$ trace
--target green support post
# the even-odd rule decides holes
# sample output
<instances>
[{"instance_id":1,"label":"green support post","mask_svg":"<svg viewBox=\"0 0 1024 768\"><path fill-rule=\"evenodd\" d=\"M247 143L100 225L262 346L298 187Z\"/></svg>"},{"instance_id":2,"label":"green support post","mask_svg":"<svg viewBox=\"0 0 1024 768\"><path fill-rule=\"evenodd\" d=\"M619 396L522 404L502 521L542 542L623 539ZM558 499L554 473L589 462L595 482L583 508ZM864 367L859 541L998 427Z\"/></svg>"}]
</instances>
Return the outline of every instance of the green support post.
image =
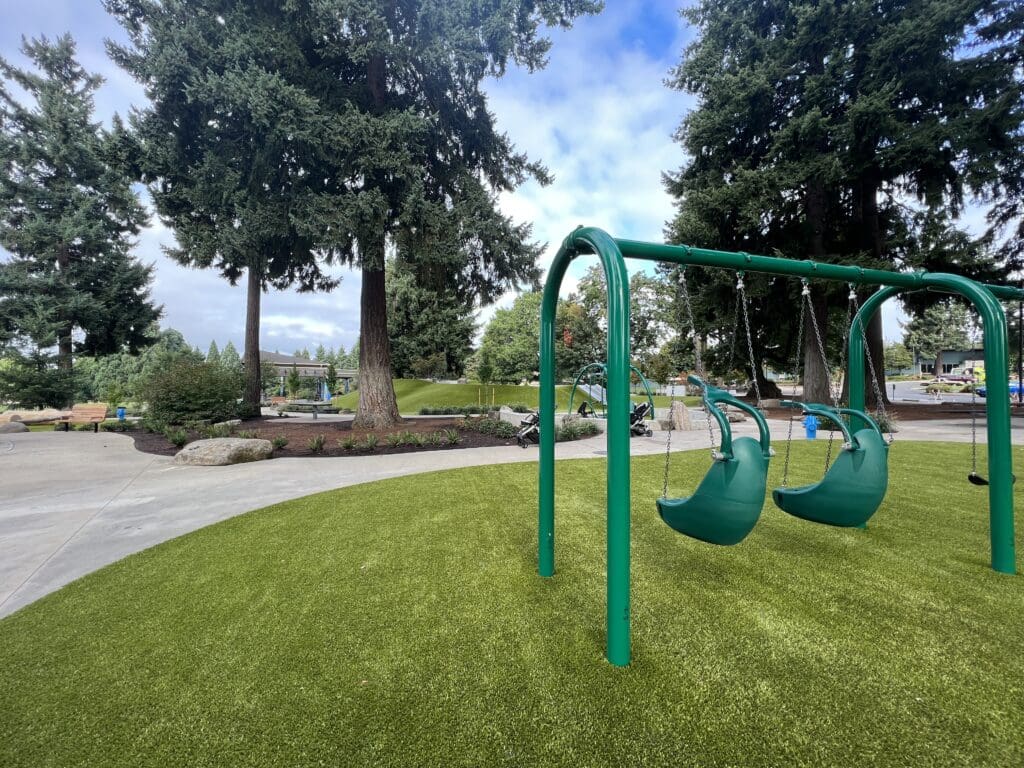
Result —
<instances>
[{"instance_id":1,"label":"green support post","mask_svg":"<svg viewBox=\"0 0 1024 768\"><path fill-rule=\"evenodd\" d=\"M555 319L559 289L568 264L579 253L593 253L598 256L605 274L608 304L607 353L607 622L606 656L613 665L626 666L630 660L630 551L629 322L629 282L624 260L614 240L600 229L580 228L573 232L563 243L550 268L543 295L541 319L539 515L539 573L547 578L554 575L554 537Z\"/></svg>"},{"instance_id":2,"label":"green support post","mask_svg":"<svg viewBox=\"0 0 1024 768\"><path fill-rule=\"evenodd\" d=\"M987 380L986 411L988 454L991 567L998 572L1012 574L1016 572L1014 531L1012 454L1009 394L1007 375L999 372L1008 371L1008 345L1004 310L991 289L962 276L937 273L921 274L921 287L959 294L971 301L982 320L986 370L994 373ZM850 408L863 410L864 349L861 333L850 333L849 347L850 375ZM854 327L866 326L883 302L898 292L897 288L884 288L872 295L863 305L854 320Z\"/></svg>"}]
</instances>

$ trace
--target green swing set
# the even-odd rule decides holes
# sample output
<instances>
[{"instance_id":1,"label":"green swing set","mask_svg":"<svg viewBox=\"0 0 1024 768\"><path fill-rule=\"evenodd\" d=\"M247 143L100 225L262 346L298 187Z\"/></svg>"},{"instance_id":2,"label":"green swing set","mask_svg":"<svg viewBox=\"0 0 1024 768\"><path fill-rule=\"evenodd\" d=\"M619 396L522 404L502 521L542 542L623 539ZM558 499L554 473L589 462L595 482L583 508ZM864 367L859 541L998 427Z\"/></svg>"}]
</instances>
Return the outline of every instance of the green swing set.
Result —
<instances>
[{"instance_id":1,"label":"green swing set","mask_svg":"<svg viewBox=\"0 0 1024 768\"><path fill-rule=\"evenodd\" d=\"M626 666L630 659L629 281L624 258L702 266L845 282L852 285L884 285L858 307L853 294L847 344L849 407L842 408L834 395L832 406L788 400L782 403L826 420L843 435L843 448L819 482L795 488L784 486L773 491L774 502L790 515L834 526L861 526L877 509L886 493L888 445L877 423L864 412L866 326L885 300L907 290L938 290L962 295L973 304L983 323L986 370L1006 371L1008 359L1005 315L999 299L1024 299L1024 290L1006 286L984 285L961 276L937 273L899 273L681 246L660 245L613 238L600 229L580 227L565 239L549 270L543 294L540 335L540 438L538 542L538 572L546 578L554 575L554 517L555 319L561 282L571 261L579 255L596 254L603 268L608 301L607 370L607 551L606 656L613 665ZM669 499L666 484L657 506L662 517L675 530L715 544L734 544L743 539L755 525L764 503L768 466L772 453L767 425L759 410L694 376L689 381L702 389L713 447L712 419L719 425L721 440L713 452L713 465L689 498ZM991 567L999 573L1016 573L1008 383L1001 375L990 380L987 402L988 473ZM733 437L721 404L748 412L758 426L759 438ZM872 370L872 382L881 403L877 378ZM745 303L748 349L752 349Z\"/></svg>"},{"instance_id":2,"label":"green swing set","mask_svg":"<svg viewBox=\"0 0 1024 768\"><path fill-rule=\"evenodd\" d=\"M662 496L656 503L660 516L671 528L687 536L718 545L736 545L750 533L760 517L764 501L769 459L773 456L768 428L761 412L760 392L754 376L757 408L705 383L699 344L695 348L695 361L699 376L689 376L689 382L703 390L703 405L708 418L713 464L693 494L685 498L668 498L671 449L671 430L666 445L665 471ZM839 407L840 387L829 387L833 405L783 400L780 404L831 423L826 474L820 481L796 488L787 487L792 436L792 418L789 422L782 486L772 491L773 502L783 511L800 519L840 527L863 526L874 515L884 498L888 483L888 444L875 420L862 411ZM719 408L724 403L752 415L761 435L759 442L747 437L732 439L730 423ZM737 280L737 309L742 309L751 372L756 365L750 328L748 303L741 272ZM803 281L797 346L797 375L799 379L805 309L810 306L810 285ZM696 331L684 266L680 279L681 295L692 335ZM829 370L820 331L813 310L810 314L823 367ZM832 434L837 428L845 438L836 461L831 462ZM866 426L852 434L843 416L859 418ZM715 450L711 419L720 424L721 446ZM877 395L880 390L873 362L869 357L870 371ZM850 291L851 318L857 305L855 290Z\"/></svg>"}]
</instances>

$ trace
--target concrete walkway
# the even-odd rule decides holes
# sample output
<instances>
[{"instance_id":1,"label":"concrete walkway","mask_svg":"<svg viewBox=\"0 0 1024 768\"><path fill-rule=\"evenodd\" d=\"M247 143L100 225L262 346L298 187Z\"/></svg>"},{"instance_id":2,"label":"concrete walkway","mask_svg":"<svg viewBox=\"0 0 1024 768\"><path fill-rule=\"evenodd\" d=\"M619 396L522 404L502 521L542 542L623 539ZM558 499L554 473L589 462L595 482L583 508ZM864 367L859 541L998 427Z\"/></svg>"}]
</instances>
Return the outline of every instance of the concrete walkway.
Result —
<instances>
[{"instance_id":1,"label":"concrete walkway","mask_svg":"<svg viewBox=\"0 0 1024 768\"><path fill-rule=\"evenodd\" d=\"M515 446L411 453L392 456L359 456L332 458L285 458L227 467L184 467L172 465L171 459L137 452L129 436L109 434L43 432L0 436L0 475L4 495L0 500L0 618L82 576L138 551L221 520L274 503L313 493L391 477L452 468L537 460L537 447L523 450ZM901 425L900 439L967 441L971 438L969 421L908 423ZM604 457L604 435L557 446L557 459ZM673 451L707 447L706 431L673 432ZM666 432L650 438L634 438L631 443L634 456L664 452ZM755 434L753 423L734 424L734 435ZM1024 445L1024 424L1014 422L1013 442ZM769 422L773 435L785 436L786 422ZM793 435L803 435L797 425Z\"/></svg>"}]
</instances>

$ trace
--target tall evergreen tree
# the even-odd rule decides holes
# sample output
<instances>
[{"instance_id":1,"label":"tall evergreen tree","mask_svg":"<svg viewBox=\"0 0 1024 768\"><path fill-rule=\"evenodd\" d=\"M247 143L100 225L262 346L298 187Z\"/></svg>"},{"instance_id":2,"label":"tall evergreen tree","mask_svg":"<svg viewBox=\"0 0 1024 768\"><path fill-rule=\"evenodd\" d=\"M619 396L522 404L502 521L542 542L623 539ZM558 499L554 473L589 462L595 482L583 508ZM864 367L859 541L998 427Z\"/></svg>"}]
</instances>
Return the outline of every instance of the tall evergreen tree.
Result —
<instances>
[{"instance_id":1,"label":"tall evergreen tree","mask_svg":"<svg viewBox=\"0 0 1024 768\"><path fill-rule=\"evenodd\" d=\"M322 97L341 91L340 71L323 57L308 2L293 3L198 0L105 0L105 6L127 30L131 45L107 44L112 59L144 85L152 105L134 114L132 123L141 141L140 170L160 215L173 229L179 246L168 251L182 265L216 269L233 286L245 275L247 291L245 346L245 403L257 408L261 397L259 346L260 304L264 290L297 286L300 291L329 290L338 282L323 271L316 255L331 223L304 218L302 208L317 204L331 209L339 204L333 179L346 176L338 161L348 152L339 137L338 116Z\"/></svg>"},{"instance_id":2,"label":"tall evergreen tree","mask_svg":"<svg viewBox=\"0 0 1024 768\"><path fill-rule=\"evenodd\" d=\"M131 257L132 238L147 219L133 191L123 162L127 135L117 118L109 131L93 120L94 94L103 78L87 73L76 61L74 41L67 34L52 42L45 37L25 42L22 49L36 71L21 70L0 57L0 243L12 256L0 263L0 342L16 360L13 369L40 378L33 391L46 390L45 378L62 379L43 399L50 405L63 405L73 395L69 388L75 351L94 356L126 349L134 353L152 341L147 332L161 312L150 300L152 269ZM26 93L33 103L21 104L13 88Z\"/></svg>"},{"instance_id":3,"label":"tall evergreen tree","mask_svg":"<svg viewBox=\"0 0 1024 768\"><path fill-rule=\"evenodd\" d=\"M509 139L497 131L480 85L488 77L502 75L510 61L532 70L542 67L551 42L539 34L542 24L568 27L577 16L598 11L601 4L593 0L430 0L359 2L324 0L319 5L331 12L326 51L356 65L347 96L347 124L356 126L366 138L354 159L348 186L362 204L344 220L351 228L352 239L340 249L345 259L362 270L358 425L387 425L400 418L391 382L391 360L386 307L385 251L390 242L409 263L417 263L421 282L431 266L441 275L460 278L452 287L463 298L485 305L516 283L536 281L538 248L528 242L530 227L515 224L498 211L497 194L515 188L529 176L547 183L547 171L515 151Z\"/></svg>"},{"instance_id":4,"label":"tall evergreen tree","mask_svg":"<svg viewBox=\"0 0 1024 768\"><path fill-rule=\"evenodd\" d=\"M138 119L159 212L174 224L182 246L178 257L201 266L216 265L233 282L250 266L250 296L266 284L329 287L331 282L317 267L314 252L338 257L362 270L359 425L387 425L400 419L391 381L384 270L387 245L462 278L455 288L481 302L491 301L513 284L536 279L537 248L528 242L529 230L498 213L496 196L531 177L547 181L545 170L515 151L507 137L497 132L480 86L485 77L502 75L510 61L534 69L543 66L550 42L538 34L542 24L569 26L576 16L600 9L596 0L357 0L298 0L286 3L197 0L104 0L129 33L134 47L110 47L116 60L143 82L154 105ZM258 338L248 333L246 356L255 355ZM258 321L258 307L250 302L251 326Z\"/></svg>"},{"instance_id":5,"label":"tall evergreen tree","mask_svg":"<svg viewBox=\"0 0 1024 768\"><path fill-rule=\"evenodd\" d=\"M850 3L837 0L768 0L756 3L708 0L685 12L701 33L674 74L673 85L701 96L701 106L685 119L678 135L692 160L666 181L680 212L668 227L668 238L678 242L883 268L898 268L912 262L916 220L907 199L948 218L958 215L968 192L996 189L998 175L991 170L1014 161L1023 116L1018 67L994 45L970 47L967 42L1008 3L998 0ZM803 351L794 350L799 286L787 281L749 276L747 283L754 305L752 329L759 359L786 368L802 353L808 397L821 400L828 388L808 316ZM704 282L697 308L703 332L725 340L733 321L732 278L701 277ZM845 303L844 287L815 287L815 310L821 327L828 325L828 307ZM872 359L881 362L881 325L878 317L869 329ZM958 260L929 266L961 272Z\"/></svg>"},{"instance_id":6,"label":"tall evergreen tree","mask_svg":"<svg viewBox=\"0 0 1024 768\"><path fill-rule=\"evenodd\" d=\"M208 349L205 360L208 363L219 366L221 363L221 355L217 344L215 340L212 340Z\"/></svg>"},{"instance_id":7,"label":"tall evergreen tree","mask_svg":"<svg viewBox=\"0 0 1024 768\"><path fill-rule=\"evenodd\" d=\"M220 363L222 367L236 374L241 377L244 373L244 367L240 356L232 341L229 340L220 354Z\"/></svg>"},{"instance_id":8,"label":"tall evergreen tree","mask_svg":"<svg viewBox=\"0 0 1024 768\"><path fill-rule=\"evenodd\" d=\"M392 370L396 378L408 378L413 374L417 362L439 355L444 359L444 371L439 374L457 377L463 375L476 329L473 305L446 288L430 289L421 285L411 267L399 259L389 259L386 270L388 326L392 355Z\"/></svg>"}]
</instances>

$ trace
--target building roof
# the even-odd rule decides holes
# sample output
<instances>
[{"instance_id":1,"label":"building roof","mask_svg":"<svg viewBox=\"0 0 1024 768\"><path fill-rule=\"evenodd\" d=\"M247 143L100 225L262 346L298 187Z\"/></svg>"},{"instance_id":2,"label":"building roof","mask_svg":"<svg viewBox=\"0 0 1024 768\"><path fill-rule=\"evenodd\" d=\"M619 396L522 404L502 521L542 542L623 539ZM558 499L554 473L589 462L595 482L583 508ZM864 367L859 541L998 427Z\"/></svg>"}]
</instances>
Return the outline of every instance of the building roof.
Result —
<instances>
[{"instance_id":1,"label":"building roof","mask_svg":"<svg viewBox=\"0 0 1024 768\"><path fill-rule=\"evenodd\" d=\"M326 369L328 363L280 353L278 352L271 352L260 350L260 359L264 361L268 361L276 365L285 365L289 366L294 365L308 368L319 367Z\"/></svg>"}]
</instances>

